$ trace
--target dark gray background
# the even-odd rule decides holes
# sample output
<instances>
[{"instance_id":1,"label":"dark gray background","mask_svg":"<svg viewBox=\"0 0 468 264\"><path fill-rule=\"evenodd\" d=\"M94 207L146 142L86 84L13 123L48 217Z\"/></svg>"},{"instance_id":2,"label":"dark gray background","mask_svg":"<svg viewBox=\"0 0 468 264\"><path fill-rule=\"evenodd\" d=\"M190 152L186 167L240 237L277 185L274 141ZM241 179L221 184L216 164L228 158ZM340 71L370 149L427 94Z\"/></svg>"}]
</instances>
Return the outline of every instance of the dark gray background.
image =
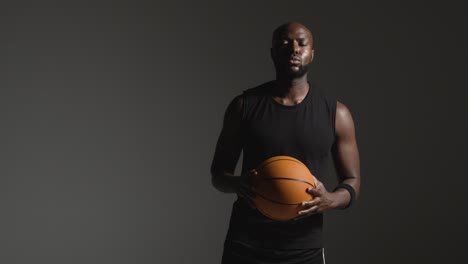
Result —
<instances>
[{"instance_id":1,"label":"dark gray background","mask_svg":"<svg viewBox=\"0 0 468 264\"><path fill-rule=\"evenodd\" d=\"M326 263L449 263L451 258L463 262L466 239L466 132L466 76L467 62L466 10L462 2L346 1L265 1L189 1L168 3L127 1L17 2L6 4L3 0L0 9L0 136L0 263L219 263L234 195L221 194L211 187L209 169L224 110L231 98L244 90L275 77L269 54L271 32L277 25L290 20L301 21L312 29L315 37L316 58L309 75L322 89L347 105L355 119L362 166L362 193L360 201L351 210L330 212L326 216ZM335 183L332 170L326 186L331 190Z\"/></svg>"}]
</instances>

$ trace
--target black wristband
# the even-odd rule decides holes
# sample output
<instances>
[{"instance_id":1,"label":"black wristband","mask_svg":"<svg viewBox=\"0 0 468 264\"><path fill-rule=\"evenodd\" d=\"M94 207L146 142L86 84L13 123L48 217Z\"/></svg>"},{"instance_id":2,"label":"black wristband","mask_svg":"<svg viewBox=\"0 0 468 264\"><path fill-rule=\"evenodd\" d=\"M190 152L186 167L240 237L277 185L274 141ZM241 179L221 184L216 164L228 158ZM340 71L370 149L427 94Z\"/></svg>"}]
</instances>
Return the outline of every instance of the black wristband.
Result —
<instances>
[{"instance_id":1,"label":"black wristband","mask_svg":"<svg viewBox=\"0 0 468 264\"><path fill-rule=\"evenodd\" d=\"M345 183L341 183L333 190L335 191L340 188L346 189L350 194L351 198L348 204L343 208L341 209L345 209L349 208L355 199L355 195L356 196L354 188L350 185Z\"/></svg>"}]
</instances>

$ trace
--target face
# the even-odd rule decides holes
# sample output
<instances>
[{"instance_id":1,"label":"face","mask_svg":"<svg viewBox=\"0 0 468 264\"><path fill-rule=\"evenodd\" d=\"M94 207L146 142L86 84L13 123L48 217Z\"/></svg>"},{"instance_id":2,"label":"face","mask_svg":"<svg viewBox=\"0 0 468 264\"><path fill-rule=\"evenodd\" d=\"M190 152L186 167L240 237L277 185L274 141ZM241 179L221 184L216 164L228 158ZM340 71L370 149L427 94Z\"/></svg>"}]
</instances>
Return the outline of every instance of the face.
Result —
<instances>
[{"instance_id":1,"label":"face","mask_svg":"<svg viewBox=\"0 0 468 264\"><path fill-rule=\"evenodd\" d=\"M308 66L313 59L314 51L312 48L312 36L309 30L303 25L296 23L291 23L275 33L273 40L273 45L271 49L271 55L275 65L277 73L286 75L292 77L300 77L306 74L308 69Z\"/></svg>"}]
</instances>

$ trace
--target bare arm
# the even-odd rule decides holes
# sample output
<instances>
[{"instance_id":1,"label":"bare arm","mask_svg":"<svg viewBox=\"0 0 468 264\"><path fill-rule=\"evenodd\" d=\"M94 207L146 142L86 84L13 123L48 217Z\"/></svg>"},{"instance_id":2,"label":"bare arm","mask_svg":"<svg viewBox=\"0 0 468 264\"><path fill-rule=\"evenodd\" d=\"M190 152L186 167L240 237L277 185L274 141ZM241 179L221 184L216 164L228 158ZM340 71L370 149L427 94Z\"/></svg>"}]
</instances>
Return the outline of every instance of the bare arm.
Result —
<instances>
[{"instance_id":1,"label":"bare arm","mask_svg":"<svg viewBox=\"0 0 468 264\"><path fill-rule=\"evenodd\" d=\"M214 156L211 167L212 185L221 192L230 193L237 192L237 186L239 182L239 177L233 175L242 149L241 142L240 130L242 110L242 97L238 96L232 100L225 113L222 130L218 139Z\"/></svg>"},{"instance_id":2,"label":"bare arm","mask_svg":"<svg viewBox=\"0 0 468 264\"><path fill-rule=\"evenodd\" d=\"M335 166L337 170L338 176L341 183L349 184L355 190L356 198L359 196L360 188L360 167L359 154L356 140L354 123L351 114L348 109L344 104L337 102L335 125L336 136L335 143L332 148L332 154ZM314 196L313 200L302 202L307 209L299 212L300 215L306 215L323 212L335 208L344 208L350 203L351 195L346 189L340 188L333 192L328 192L320 181L316 180L316 188L308 188L308 192Z\"/></svg>"},{"instance_id":3,"label":"bare arm","mask_svg":"<svg viewBox=\"0 0 468 264\"><path fill-rule=\"evenodd\" d=\"M340 182L348 184L352 186L356 193L356 199L359 195L360 189L360 161L357 143L356 141L354 121L353 120L350 112L344 104L337 102L336 119L335 125L336 135L336 140L332 149L332 153L335 165ZM348 191L340 188L335 191L336 196L335 203L335 207L341 208L346 206L350 201L350 195Z\"/></svg>"}]
</instances>

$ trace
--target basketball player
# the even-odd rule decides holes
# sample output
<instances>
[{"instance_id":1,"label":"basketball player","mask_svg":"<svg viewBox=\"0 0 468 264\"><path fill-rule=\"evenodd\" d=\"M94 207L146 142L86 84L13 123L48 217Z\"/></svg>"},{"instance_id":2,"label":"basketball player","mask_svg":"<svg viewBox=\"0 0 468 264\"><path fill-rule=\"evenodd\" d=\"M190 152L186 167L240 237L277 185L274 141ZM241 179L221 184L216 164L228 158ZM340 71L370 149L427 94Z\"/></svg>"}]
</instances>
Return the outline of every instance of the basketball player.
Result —
<instances>
[{"instance_id":1,"label":"basketball player","mask_svg":"<svg viewBox=\"0 0 468 264\"><path fill-rule=\"evenodd\" d=\"M355 135L354 123L351 114L345 105L325 95L315 87L310 85L307 77L308 67L314 57L313 40L311 31L301 23L291 22L279 26L273 33L271 55L276 71L276 79L248 90L233 99L226 111L222 130L217 145L211 169L212 181L215 188L226 193L237 193L238 197L233 206L229 227L225 241L222 264L258 263L325 263L322 236L323 213L329 210L346 208L358 197L360 185L359 155ZM253 191L247 180L255 173L255 167L268 158L279 155L291 156L300 160L305 164L316 178L316 187L307 189L314 199L303 202L304 210L300 211L296 219L285 221L276 221L263 216L254 206L252 199ZM322 185L324 162L329 157L333 158L340 183L331 192ZM235 176L234 171L239 158L243 150L243 167L241 176Z\"/></svg>"}]
</instances>

